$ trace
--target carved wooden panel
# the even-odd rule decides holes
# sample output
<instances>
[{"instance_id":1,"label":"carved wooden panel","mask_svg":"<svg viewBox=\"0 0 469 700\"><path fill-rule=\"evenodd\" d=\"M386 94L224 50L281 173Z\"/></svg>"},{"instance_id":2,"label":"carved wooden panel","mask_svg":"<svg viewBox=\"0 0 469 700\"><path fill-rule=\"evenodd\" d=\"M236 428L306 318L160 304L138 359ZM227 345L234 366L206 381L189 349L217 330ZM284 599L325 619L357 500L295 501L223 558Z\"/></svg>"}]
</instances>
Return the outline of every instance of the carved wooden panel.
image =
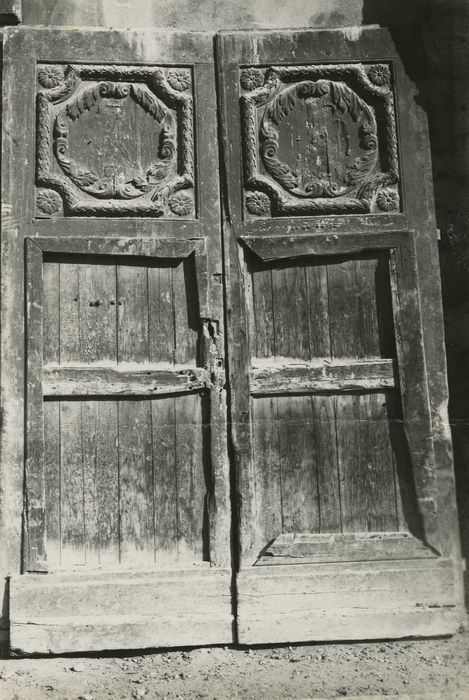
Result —
<instances>
[{"instance_id":1,"label":"carved wooden panel","mask_svg":"<svg viewBox=\"0 0 469 700\"><path fill-rule=\"evenodd\" d=\"M265 216L395 212L400 210L398 154L391 65L384 63L355 63L342 65L274 66L268 68L246 67L240 70L241 106L245 176L245 203L248 216Z\"/></svg>"},{"instance_id":2,"label":"carved wooden panel","mask_svg":"<svg viewBox=\"0 0 469 700\"><path fill-rule=\"evenodd\" d=\"M42 218L60 215L135 215L155 217L195 218L194 183L194 159L192 74L189 68L176 68L43 64L38 66L37 125L37 216Z\"/></svg>"}]
</instances>

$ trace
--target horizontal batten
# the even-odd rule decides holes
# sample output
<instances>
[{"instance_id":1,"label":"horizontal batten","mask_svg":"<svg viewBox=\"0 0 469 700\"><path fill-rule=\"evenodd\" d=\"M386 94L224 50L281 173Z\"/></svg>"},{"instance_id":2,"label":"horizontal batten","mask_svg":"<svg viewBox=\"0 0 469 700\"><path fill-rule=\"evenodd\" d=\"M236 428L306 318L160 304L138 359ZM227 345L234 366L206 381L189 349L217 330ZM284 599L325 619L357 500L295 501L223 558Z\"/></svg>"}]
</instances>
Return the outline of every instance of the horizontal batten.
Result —
<instances>
[{"instance_id":1,"label":"horizontal batten","mask_svg":"<svg viewBox=\"0 0 469 700\"><path fill-rule=\"evenodd\" d=\"M146 396L158 394L174 394L206 388L210 381L210 375L208 371L202 368L173 368L156 369L152 368L132 369L116 367L66 366L68 367L47 365L43 370L43 396L75 396L98 395L114 396L119 395L135 395Z\"/></svg>"},{"instance_id":2,"label":"horizontal batten","mask_svg":"<svg viewBox=\"0 0 469 700\"><path fill-rule=\"evenodd\" d=\"M257 366L251 367L251 395L263 395L284 393L291 394L327 391L337 391L366 390L394 388L396 384L396 362L390 359L380 359L316 364L318 363L288 363Z\"/></svg>"}]
</instances>

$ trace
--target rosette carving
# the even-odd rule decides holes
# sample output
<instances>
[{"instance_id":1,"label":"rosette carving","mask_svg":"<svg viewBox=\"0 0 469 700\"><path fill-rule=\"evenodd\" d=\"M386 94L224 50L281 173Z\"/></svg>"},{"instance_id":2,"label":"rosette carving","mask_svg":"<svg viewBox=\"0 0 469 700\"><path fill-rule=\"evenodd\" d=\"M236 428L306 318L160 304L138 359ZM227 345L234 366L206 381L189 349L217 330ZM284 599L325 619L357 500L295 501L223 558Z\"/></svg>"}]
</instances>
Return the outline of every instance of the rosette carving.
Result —
<instances>
[{"instance_id":1,"label":"rosette carving","mask_svg":"<svg viewBox=\"0 0 469 700\"><path fill-rule=\"evenodd\" d=\"M269 197L273 215L369 212L379 206L375 194L385 187L397 184L399 179L393 95L390 84L391 76L388 66L380 64L367 69L362 64L273 67L264 74L262 84L250 87L251 91L241 95L245 184L249 191L260 190ZM395 188L397 200L395 209L399 209L399 194ZM251 213L248 204L250 200L246 195L246 209Z\"/></svg>"},{"instance_id":2,"label":"rosette carving","mask_svg":"<svg viewBox=\"0 0 469 700\"><path fill-rule=\"evenodd\" d=\"M169 205L171 195L184 188L192 188L194 179L192 107L192 94L181 94L181 82L178 89L172 88L162 69L112 66L69 66L62 74L62 81L58 84L59 72L43 74L42 85L46 87L45 81L52 86L38 94L37 184L54 190L62 196L66 213L81 214L142 214L152 216L171 215L175 213ZM143 135L149 146L139 152L132 148L132 140L135 136L130 123L123 144L115 144L104 131L103 143L97 142L96 156L89 148L78 146L89 123L105 130L108 119L122 119L143 113L147 115L144 123L146 131ZM190 76L189 72L178 70L181 75ZM184 92L192 85L190 80Z\"/></svg>"}]
</instances>

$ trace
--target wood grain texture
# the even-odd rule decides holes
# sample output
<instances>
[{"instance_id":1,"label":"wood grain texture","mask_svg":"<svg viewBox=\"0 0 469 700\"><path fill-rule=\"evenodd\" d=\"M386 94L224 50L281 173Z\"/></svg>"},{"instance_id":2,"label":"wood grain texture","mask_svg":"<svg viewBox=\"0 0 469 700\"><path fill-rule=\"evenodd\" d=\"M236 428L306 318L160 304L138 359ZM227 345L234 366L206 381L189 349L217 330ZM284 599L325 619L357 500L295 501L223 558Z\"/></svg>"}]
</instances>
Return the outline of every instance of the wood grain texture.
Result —
<instances>
[{"instance_id":1,"label":"wood grain texture","mask_svg":"<svg viewBox=\"0 0 469 700\"><path fill-rule=\"evenodd\" d=\"M239 594L238 613L240 643L251 644L256 639L263 643L272 643L283 639L288 641L343 640L404 637L454 633L459 626L451 561L438 559L412 559L407 561L391 561L357 562L322 564L303 564L288 566L257 566L240 572L237 577Z\"/></svg>"},{"instance_id":2,"label":"wood grain texture","mask_svg":"<svg viewBox=\"0 0 469 700\"><path fill-rule=\"evenodd\" d=\"M8 32L5 41L5 124L21 140L5 143L2 164L2 296L1 300L2 354L2 460L0 466L0 547L6 575L27 567L27 556L21 554L21 509L23 504L25 379L36 382L38 398L42 391L39 370L25 377L24 326L25 295L23 238L33 237L43 256L44 302L41 324L47 337L41 352L43 363L55 365L116 366L119 354L130 362L174 366L179 352L187 368L212 372L199 353L202 319L223 320L218 184L215 89L212 36L148 31L68 30L28 28ZM36 64L82 64L84 55L97 65L183 65L194 74L200 95L194 96L195 182L198 220L172 222L141 217L112 218L60 216L55 219L35 220ZM46 416L45 471L36 459L35 474L26 472L25 494L32 501L45 474L44 495L49 511L38 508L38 521L45 525L51 567L69 566L120 565L120 509L125 507L121 476L135 492L124 497L138 500L149 451L152 479L161 473L154 467L153 422L156 397L145 402L151 424L141 420L141 406L124 417L124 445L120 445L119 400L77 393L63 401L49 395L43 405ZM182 628L180 641L198 642L200 629L211 627L210 615L192 625L165 621L160 609L161 626L136 622L132 644L170 644ZM210 442L217 446L215 431L226 437L226 408L222 400L209 439L199 438L203 448L202 478L205 492L195 494L196 505L204 501L207 486L222 493L219 483L228 483L227 463L218 444L217 482L212 484ZM93 641L93 613L82 627L89 632L90 648L103 648L109 642L104 624ZM135 513L126 513L125 528L140 543L144 525ZM212 527L219 546L229 552L226 526L220 515ZM80 635L73 629L65 645L63 633L69 622L60 631L55 627L57 645L76 650ZM30 408L32 421L28 433L42 435L42 408ZM207 642L231 640L231 616L221 632L207 636ZM170 300L157 312L152 276L161 276L158 294ZM153 563L156 548L155 508L150 508L151 536L155 540L148 553ZM211 423L205 406L203 416L190 416L198 431ZM128 312L120 313L116 279L119 275ZM126 621L119 621L114 629L118 647L127 632ZM181 315L166 326L168 302ZM121 574L114 575L103 588L102 601L112 592L112 584ZM138 152L139 133L132 133L128 152ZM218 370L217 391L223 393L223 361ZM178 268L176 283L168 286L164 276ZM211 554L204 533L188 533L188 538L205 537L202 548ZM121 446L129 468L121 474ZM187 520L210 516L192 514L186 502ZM168 523L159 523L162 532L171 528L171 515ZM125 401L138 405L133 394L126 394ZM162 417L175 435L175 422ZM157 483L151 483L150 502L157 490ZM128 280L120 270L134 268ZM224 577L224 591L229 591L230 577ZM208 396L214 386L199 387ZM179 573L170 584L177 588ZM217 352L223 360L223 342ZM126 149L124 142L115 144L118 149ZM81 123L85 137L86 116ZM205 527L211 533L212 522Z\"/></svg>"},{"instance_id":3,"label":"wood grain texture","mask_svg":"<svg viewBox=\"0 0 469 700\"><path fill-rule=\"evenodd\" d=\"M394 560L436 558L436 553L410 534L405 532L386 532L380 531L365 533L313 534L297 532L289 534L285 533L276 538L256 564L265 566L307 563Z\"/></svg>"},{"instance_id":4,"label":"wood grain texture","mask_svg":"<svg viewBox=\"0 0 469 700\"><path fill-rule=\"evenodd\" d=\"M61 396L117 396L122 395L143 396L152 396L158 394L174 394L206 388L211 381L208 372L201 368L187 369L159 368L141 363L138 368L126 369L121 365L113 366L72 366L50 365L45 367L43 371L43 394L48 397Z\"/></svg>"},{"instance_id":5,"label":"wood grain texture","mask_svg":"<svg viewBox=\"0 0 469 700\"><path fill-rule=\"evenodd\" d=\"M110 573L80 574L55 574L41 580L36 577L15 577L11 587L11 647L19 653L60 653L106 649L130 649L154 646L185 646L189 645L229 643L232 638L232 621L230 588L231 570L209 568L205 570L194 569L162 572L152 571L141 573L116 570Z\"/></svg>"},{"instance_id":6,"label":"wood grain texture","mask_svg":"<svg viewBox=\"0 0 469 700\"><path fill-rule=\"evenodd\" d=\"M255 363L251 370L251 391L252 395L282 394L286 393L291 394L332 391L333 392L390 388L395 387L396 363L390 359L380 360L350 361L341 363L340 361L317 363L284 363L280 362L270 365L263 363Z\"/></svg>"}]
</instances>

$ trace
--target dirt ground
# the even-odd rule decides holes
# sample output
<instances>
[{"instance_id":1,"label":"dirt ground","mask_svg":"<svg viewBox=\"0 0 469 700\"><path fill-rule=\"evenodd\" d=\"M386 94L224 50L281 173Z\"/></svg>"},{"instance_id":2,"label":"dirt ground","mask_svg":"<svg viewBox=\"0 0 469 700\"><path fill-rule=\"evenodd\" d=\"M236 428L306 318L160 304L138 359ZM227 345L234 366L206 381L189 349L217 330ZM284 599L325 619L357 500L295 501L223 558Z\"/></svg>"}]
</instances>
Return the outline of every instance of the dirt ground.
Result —
<instances>
[{"instance_id":1,"label":"dirt ground","mask_svg":"<svg viewBox=\"0 0 469 700\"><path fill-rule=\"evenodd\" d=\"M122 699L205 698L211 700L230 698L273 700L277 698L384 697L469 700L469 633L464 633L451 638L427 640L341 644L316 644L248 649L238 648L201 648L181 651L135 652L123 655L98 655L0 660L0 699L5 700L80 700Z\"/></svg>"}]
</instances>

